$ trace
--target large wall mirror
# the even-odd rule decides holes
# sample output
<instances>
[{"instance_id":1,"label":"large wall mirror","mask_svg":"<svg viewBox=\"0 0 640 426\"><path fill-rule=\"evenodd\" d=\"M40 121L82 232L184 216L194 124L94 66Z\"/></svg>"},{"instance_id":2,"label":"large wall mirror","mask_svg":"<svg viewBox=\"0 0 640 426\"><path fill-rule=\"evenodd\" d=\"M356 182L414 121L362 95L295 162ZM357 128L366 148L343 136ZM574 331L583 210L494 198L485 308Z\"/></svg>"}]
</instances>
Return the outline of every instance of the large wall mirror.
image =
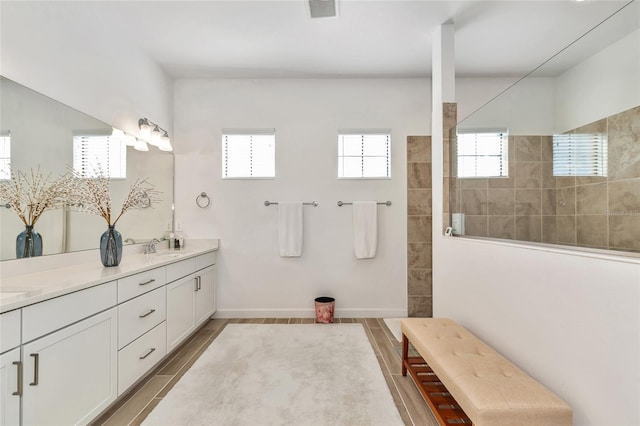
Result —
<instances>
[{"instance_id":1,"label":"large wall mirror","mask_svg":"<svg viewBox=\"0 0 640 426\"><path fill-rule=\"evenodd\" d=\"M9 139L10 164L12 172L39 169L45 175L58 176L66 171L73 163L73 137L79 135L111 135L111 126L8 79L0 77L0 133ZM139 242L162 237L164 232L173 226L173 194L174 154L151 147L145 152L135 150L131 147L126 148L126 179L112 179L110 184L113 209L119 212L121 204L133 182L138 178L146 178L159 192L159 201L154 201L149 208L129 211L118 222L117 227L126 243ZM100 236L106 229L107 223L102 217L75 211L71 208L46 210L34 228L42 235L44 255L98 248ZM13 211L3 205L0 209L0 260L16 259L16 236L24 229L24 225Z\"/></svg>"},{"instance_id":2,"label":"large wall mirror","mask_svg":"<svg viewBox=\"0 0 640 426\"><path fill-rule=\"evenodd\" d=\"M450 204L454 234L476 237L497 238L640 253L640 1L630 3L480 109L458 123L450 136L451 159Z\"/></svg>"}]
</instances>

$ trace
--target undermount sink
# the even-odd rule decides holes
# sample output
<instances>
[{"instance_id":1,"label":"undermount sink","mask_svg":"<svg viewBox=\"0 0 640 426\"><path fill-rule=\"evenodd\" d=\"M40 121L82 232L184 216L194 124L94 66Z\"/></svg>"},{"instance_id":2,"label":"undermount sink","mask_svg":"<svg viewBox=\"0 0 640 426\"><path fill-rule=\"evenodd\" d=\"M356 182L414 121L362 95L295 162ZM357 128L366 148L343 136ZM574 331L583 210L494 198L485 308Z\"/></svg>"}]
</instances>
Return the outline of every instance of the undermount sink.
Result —
<instances>
[{"instance_id":1,"label":"undermount sink","mask_svg":"<svg viewBox=\"0 0 640 426\"><path fill-rule=\"evenodd\" d=\"M156 253L155 256L155 258L162 259L167 259L178 258L184 256L184 253Z\"/></svg>"}]
</instances>

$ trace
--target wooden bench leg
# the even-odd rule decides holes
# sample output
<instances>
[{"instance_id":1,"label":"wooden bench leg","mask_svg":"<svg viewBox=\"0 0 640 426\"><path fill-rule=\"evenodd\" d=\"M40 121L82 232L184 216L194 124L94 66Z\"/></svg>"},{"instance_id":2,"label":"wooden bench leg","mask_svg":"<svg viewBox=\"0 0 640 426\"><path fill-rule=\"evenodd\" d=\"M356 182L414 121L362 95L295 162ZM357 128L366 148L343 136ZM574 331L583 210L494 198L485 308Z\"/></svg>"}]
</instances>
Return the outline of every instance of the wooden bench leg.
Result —
<instances>
[{"instance_id":1,"label":"wooden bench leg","mask_svg":"<svg viewBox=\"0 0 640 426\"><path fill-rule=\"evenodd\" d=\"M408 360L408 350L409 342L407 337L406 337L403 332L402 337L402 376L406 376L407 374L406 360Z\"/></svg>"}]
</instances>

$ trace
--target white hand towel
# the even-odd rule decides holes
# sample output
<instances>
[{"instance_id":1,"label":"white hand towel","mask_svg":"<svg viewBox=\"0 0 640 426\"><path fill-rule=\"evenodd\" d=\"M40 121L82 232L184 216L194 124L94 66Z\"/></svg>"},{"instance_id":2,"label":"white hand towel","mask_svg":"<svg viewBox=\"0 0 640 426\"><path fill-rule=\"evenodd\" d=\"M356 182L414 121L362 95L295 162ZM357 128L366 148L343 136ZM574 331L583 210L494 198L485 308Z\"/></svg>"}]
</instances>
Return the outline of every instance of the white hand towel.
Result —
<instances>
[{"instance_id":1,"label":"white hand towel","mask_svg":"<svg viewBox=\"0 0 640 426\"><path fill-rule=\"evenodd\" d=\"M376 253L377 245L377 203L374 201L353 202L353 216L354 238L354 249L356 258L361 259L374 258Z\"/></svg>"},{"instance_id":2,"label":"white hand towel","mask_svg":"<svg viewBox=\"0 0 640 426\"><path fill-rule=\"evenodd\" d=\"M278 221L279 247L279 252L281 257L300 257L302 253L303 237L303 206L301 202L279 202L278 207L278 212L279 216Z\"/></svg>"}]
</instances>

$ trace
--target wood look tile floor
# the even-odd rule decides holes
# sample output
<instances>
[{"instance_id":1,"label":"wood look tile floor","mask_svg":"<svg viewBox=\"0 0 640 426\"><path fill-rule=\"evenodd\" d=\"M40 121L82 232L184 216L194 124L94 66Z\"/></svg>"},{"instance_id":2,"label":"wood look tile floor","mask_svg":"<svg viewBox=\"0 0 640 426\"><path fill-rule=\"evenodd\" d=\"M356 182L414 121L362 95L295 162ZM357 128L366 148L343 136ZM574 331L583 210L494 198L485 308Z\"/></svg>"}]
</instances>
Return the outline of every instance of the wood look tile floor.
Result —
<instances>
[{"instance_id":1,"label":"wood look tile floor","mask_svg":"<svg viewBox=\"0 0 640 426\"><path fill-rule=\"evenodd\" d=\"M296 324L315 323L311 318L268 319L212 319L203 326L169 357L158 366L122 398L110 407L92 423L92 426L112 426L139 425L213 341L228 323ZM410 377L401 376L401 343L396 340L382 319L375 318L359 319L336 318L334 322L351 323L362 323L367 334L393 398L405 425L437 426L437 422ZM302 419L299 426L305 426Z\"/></svg>"}]
</instances>

